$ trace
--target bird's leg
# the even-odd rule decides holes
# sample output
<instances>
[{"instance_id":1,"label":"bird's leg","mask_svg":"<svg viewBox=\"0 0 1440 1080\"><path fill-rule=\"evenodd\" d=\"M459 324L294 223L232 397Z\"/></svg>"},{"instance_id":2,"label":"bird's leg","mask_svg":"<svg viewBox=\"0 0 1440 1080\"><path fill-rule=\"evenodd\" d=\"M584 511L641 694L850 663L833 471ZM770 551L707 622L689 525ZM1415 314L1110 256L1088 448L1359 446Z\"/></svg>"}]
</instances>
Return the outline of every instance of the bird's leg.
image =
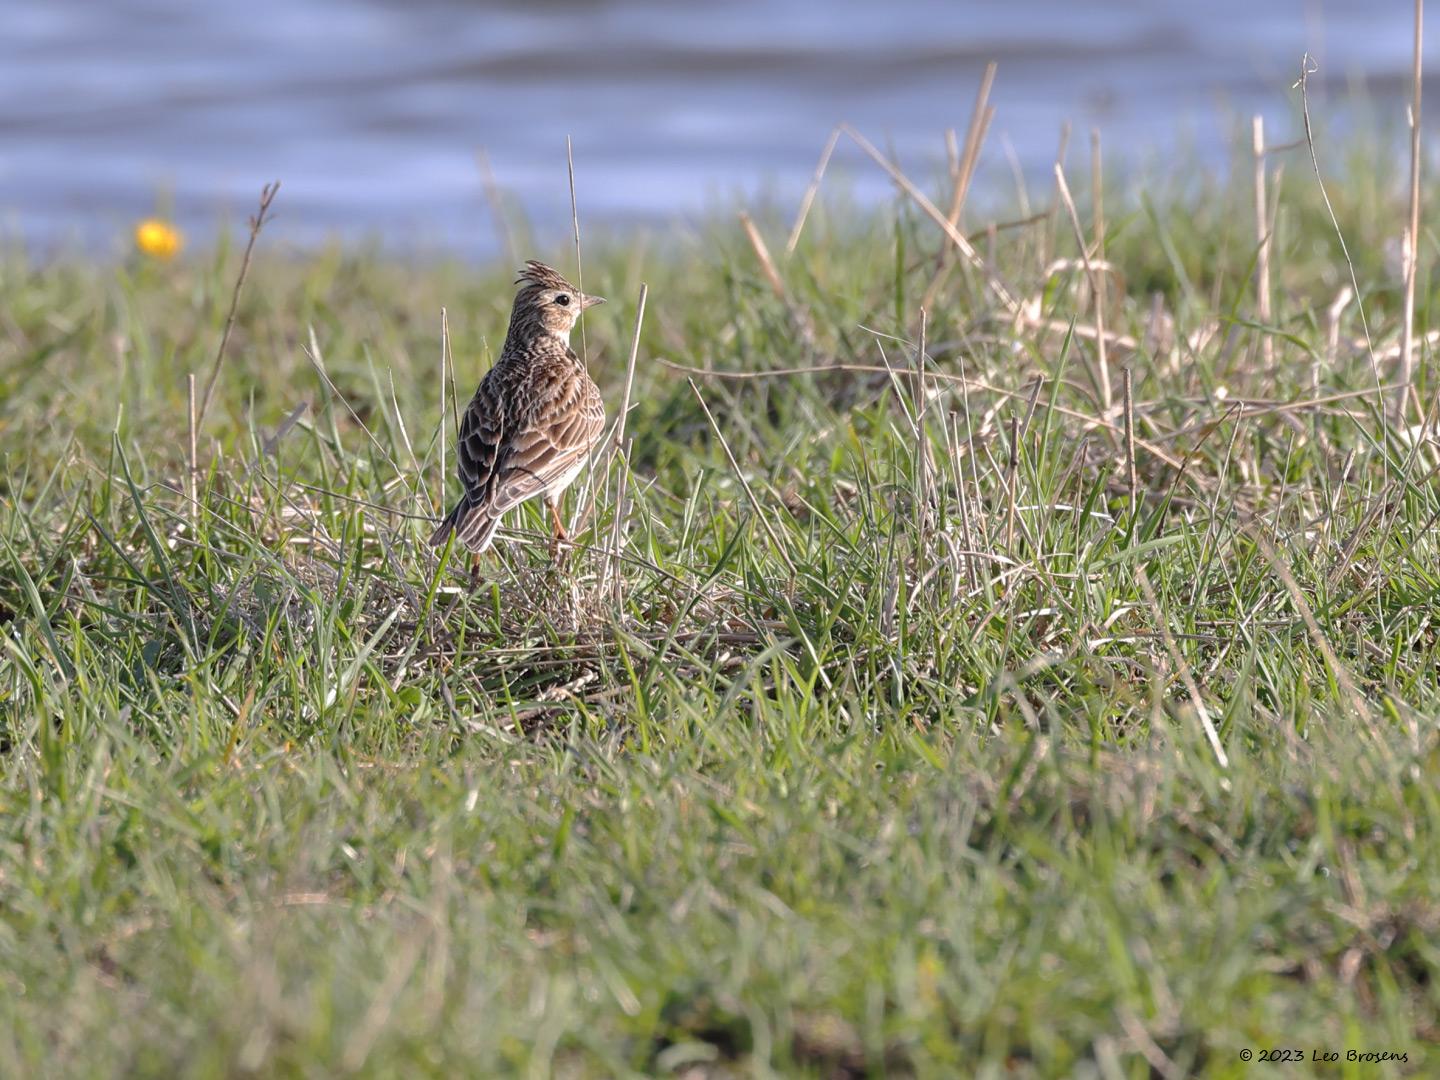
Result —
<instances>
[{"instance_id":1,"label":"bird's leg","mask_svg":"<svg viewBox=\"0 0 1440 1080\"><path fill-rule=\"evenodd\" d=\"M551 540L550 553L552 560L556 559L561 541L568 541L569 535L562 522L557 501L547 499L546 503L550 510L554 526L554 533Z\"/></svg>"},{"instance_id":2,"label":"bird's leg","mask_svg":"<svg viewBox=\"0 0 1440 1080\"><path fill-rule=\"evenodd\" d=\"M478 553L471 553L470 587L473 593L479 586L481 582L480 568L482 556Z\"/></svg>"}]
</instances>

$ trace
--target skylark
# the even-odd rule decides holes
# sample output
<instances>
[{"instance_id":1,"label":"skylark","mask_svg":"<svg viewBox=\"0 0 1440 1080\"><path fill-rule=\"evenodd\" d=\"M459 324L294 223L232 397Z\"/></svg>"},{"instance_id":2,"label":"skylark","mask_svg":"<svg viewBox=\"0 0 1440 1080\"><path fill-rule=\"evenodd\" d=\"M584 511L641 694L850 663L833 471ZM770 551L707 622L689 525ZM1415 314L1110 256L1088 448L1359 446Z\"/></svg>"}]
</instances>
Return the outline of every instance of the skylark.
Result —
<instances>
[{"instance_id":1,"label":"skylark","mask_svg":"<svg viewBox=\"0 0 1440 1080\"><path fill-rule=\"evenodd\" d=\"M458 439L458 471L464 489L459 501L430 538L431 545L443 546L451 533L476 555L488 548L504 513L535 496L543 496L554 523L551 555L568 535L559 516L559 499L583 468L605 425L604 406L597 387L569 345L570 334L582 310L605 301L601 297L582 294L554 269L532 259L521 272L506 339L498 361L483 378L462 419Z\"/></svg>"}]
</instances>

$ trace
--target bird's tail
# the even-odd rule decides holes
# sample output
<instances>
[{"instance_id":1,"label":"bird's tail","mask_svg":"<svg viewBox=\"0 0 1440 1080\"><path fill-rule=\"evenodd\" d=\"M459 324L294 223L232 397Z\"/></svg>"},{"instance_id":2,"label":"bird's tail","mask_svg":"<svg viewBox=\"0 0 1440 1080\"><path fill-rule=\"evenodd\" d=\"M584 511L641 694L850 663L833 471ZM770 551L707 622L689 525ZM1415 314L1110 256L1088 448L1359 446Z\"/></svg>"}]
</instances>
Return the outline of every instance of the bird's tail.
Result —
<instances>
[{"instance_id":1,"label":"bird's tail","mask_svg":"<svg viewBox=\"0 0 1440 1080\"><path fill-rule=\"evenodd\" d=\"M453 531L461 543L472 552L478 554L486 550L492 544L500 519L487 512L485 507L473 501L467 496L462 496L450 512L430 537L430 545L442 548Z\"/></svg>"}]
</instances>

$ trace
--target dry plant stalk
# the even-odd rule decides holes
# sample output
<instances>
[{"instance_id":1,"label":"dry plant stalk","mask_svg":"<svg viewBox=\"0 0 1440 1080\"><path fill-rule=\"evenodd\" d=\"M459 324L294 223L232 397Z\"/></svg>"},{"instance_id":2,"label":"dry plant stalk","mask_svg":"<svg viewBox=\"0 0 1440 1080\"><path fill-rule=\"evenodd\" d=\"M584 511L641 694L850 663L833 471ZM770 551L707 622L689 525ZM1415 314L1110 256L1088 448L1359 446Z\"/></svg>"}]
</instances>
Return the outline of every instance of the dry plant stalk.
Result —
<instances>
[{"instance_id":1,"label":"dry plant stalk","mask_svg":"<svg viewBox=\"0 0 1440 1080\"><path fill-rule=\"evenodd\" d=\"M1068 213L1091 287L1095 318L1096 342L1099 382L1104 413L1108 419L1113 403L1112 387L1109 373L1103 307L1100 302L1103 295L1099 279L1102 272L1095 267L1092 261L1074 202L1065 178L1063 167L1058 161L1054 167L1058 193Z\"/></svg>"},{"instance_id":2,"label":"dry plant stalk","mask_svg":"<svg viewBox=\"0 0 1440 1080\"><path fill-rule=\"evenodd\" d=\"M1350 285L1344 285L1326 310L1326 327L1327 343L1325 355L1326 362L1332 367L1336 364L1339 352L1341 318L1345 309L1354 297L1354 291ZM1318 396L1320 383L1320 362L1317 357L1312 363L1312 393Z\"/></svg>"},{"instance_id":3,"label":"dry plant stalk","mask_svg":"<svg viewBox=\"0 0 1440 1080\"><path fill-rule=\"evenodd\" d=\"M218 377L226 354L226 350L237 314L239 298L247 275L256 241L260 232L267 220L267 215L280 186L279 180L264 185L260 196L258 212L249 219L249 236L232 294L230 306L214 362L204 390L196 422L197 428L202 424L207 413Z\"/></svg>"},{"instance_id":4,"label":"dry plant stalk","mask_svg":"<svg viewBox=\"0 0 1440 1080\"><path fill-rule=\"evenodd\" d=\"M494 220L496 230L503 245L508 262L513 265L520 262L519 249L505 211L502 194L486 151L482 148L476 151L477 166L480 172L482 190Z\"/></svg>"},{"instance_id":5,"label":"dry plant stalk","mask_svg":"<svg viewBox=\"0 0 1440 1080\"><path fill-rule=\"evenodd\" d=\"M656 359L657 364L688 376L712 380L737 381L793 377L798 375L817 376L833 372L844 372L874 375L886 374L894 378L894 369L887 366L839 363L822 364L809 368L783 368L754 371L717 371L683 365L663 359ZM1022 392L961 374L937 370L928 373L928 378L958 387L967 398L970 388L1007 399L1016 399L1024 396ZM1101 429L1114 440L1123 436L1123 427L1104 418L1063 406L1056 405L1050 408L1056 415L1078 420L1088 427ZM1137 446L1170 468L1180 470L1185 460L1168 452L1156 441L1136 438ZM970 454L972 461L976 458L972 439ZM977 507L983 502L977 489L976 498ZM968 401L966 405L968 423Z\"/></svg>"},{"instance_id":6,"label":"dry plant stalk","mask_svg":"<svg viewBox=\"0 0 1440 1080\"><path fill-rule=\"evenodd\" d=\"M1043 274L1050 263L1058 246L1059 221L1061 205L1057 186L1056 195L1045 212L1048 219L1048 226L1036 250L1039 270ZM1061 124L1054 164L1054 168L1063 169L1066 163L1071 132L1071 122L1065 119Z\"/></svg>"},{"instance_id":7,"label":"dry plant stalk","mask_svg":"<svg viewBox=\"0 0 1440 1080\"><path fill-rule=\"evenodd\" d=\"M617 420L612 450L607 462L617 454L621 456L621 467L617 476L611 543L611 559L606 571L613 575L614 599L618 606L620 599L620 570L621 548L628 507L627 499L631 456L630 445L625 438L626 426L648 293L648 285L642 282L638 299L636 315L620 410Z\"/></svg>"},{"instance_id":8,"label":"dry plant stalk","mask_svg":"<svg viewBox=\"0 0 1440 1080\"><path fill-rule=\"evenodd\" d=\"M787 309L806 347L813 352L817 344L815 328L807 312L793 298L785 286L766 244L748 213L741 211L738 216L743 230L772 289Z\"/></svg>"},{"instance_id":9,"label":"dry plant stalk","mask_svg":"<svg viewBox=\"0 0 1440 1080\"><path fill-rule=\"evenodd\" d=\"M460 422L458 407L458 397L455 379L455 368L448 324L448 310L442 306L441 313L442 355L442 366L448 369L448 379L450 395L452 418L458 436Z\"/></svg>"},{"instance_id":10,"label":"dry plant stalk","mask_svg":"<svg viewBox=\"0 0 1440 1080\"><path fill-rule=\"evenodd\" d=\"M1369 720L1370 712L1366 700L1348 669L1343 665L1324 634L1292 573L1268 539L1263 534L1263 530L1248 525L1244 529L1255 541L1262 555L1280 579L1303 622L1312 641L1330 669L1338 685L1347 698L1357 718Z\"/></svg>"},{"instance_id":11,"label":"dry plant stalk","mask_svg":"<svg viewBox=\"0 0 1440 1080\"><path fill-rule=\"evenodd\" d=\"M618 416L616 433L614 441L617 448L623 446L628 412L632 394L633 383L648 294L648 285L642 281L637 304L636 317L626 372L621 409Z\"/></svg>"},{"instance_id":12,"label":"dry plant stalk","mask_svg":"<svg viewBox=\"0 0 1440 1080\"><path fill-rule=\"evenodd\" d=\"M927 326L927 313L922 307L919 341L916 353L912 389L915 404L914 425L916 482L915 503L915 519L917 554L917 577L923 577L925 571L926 527L932 499L932 460L927 426L928 400L925 369Z\"/></svg>"},{"instance_id":13,"label":"dry plant stalk","mask_svg":"<svg viewBox=\"0 0 1440 1080\"><path fill-rule=\"evenodd\" d=\"M790 298L787 290L764 241L749 214L740 210L738 217L748 240L752 247L766 279L778 297L788 305Z\"/></svg>"},{"instance_id":14,"label":"dry plant stalk","mask_svg":"<svg viewBox=\"0 0 1440 1080\"><path fill-rule=\"evenodd\" d=\"M991 60L983 73L970 119L963 151L958 164L958 170L948 217L952 224L958 224L974 175L979 153L995 113L988 101L997 71L997 63Z\"/></svg>"},{"instance_id":15,"label":"dry plant stalk","mask_svg":"<svg viewBox=\"0 0 1440 1080\"><path fill-rule=\"evenodd\" d=\"M567 133L566 140L567 164L572 215L573 238L576 257L576 288L583 294L583 270L581 254L581 241L571 138ZM583 367L588 371L588 356L584 320L581 316L579 323L581 342L580 356Z\"/></svg>"},{"instance_id":16,"label":"dry plant stalk","mask_svg":"<svg viewBox=\"0 0 1440 1080\"><path fill-rule=\"evenodd\" d=\"M194 522L198 525L199 514L198 487L197 417L195 375L192 371L186 376L187 392L188 445L190 511Z\"/></svg>"},{"instance_id":17,"label":"dry plant stalk","mask_svg":"<svg viewBox=\"0 0 1440 1080\"><path fill-rule=\"evenodd\" d=\"M1092 219L1096 266L1107 268L1105 252L1105 223L1103 203L1103 162L1100 132L1098 128L1091 128L1091 141L1092 191L1093 196ZM1098 312L1104 312L1106 305L1107 275L1103 268L1096 276L1093 285L1095 292L1095 307ZM1097 324L1103 326L1103 319L1097 315Z\"/></svg>"},{"instance_id":18,"label":"dry plant stalk","mask_svg":"<svg viewBox=\"0 0 1440 1080\"><path fill-rule=\"evenodd\" d=\"M825 145L810 183L805 192L788 238L785 251L787 256L794 252L834 151L840 134L838 125L831 133Z\"/></svg>"},{"instance_id":19,"label":"dry plant stalk","mask_svg":"<svg viewBox=\"0 0 1440 1080\"><path fill-rule=\"evenodd\" d=\"M900 169L890 162L868 139L846 123L841 129L891 177L892 181L942 229L969 262L985 275L986 283L1007 311L1014 313L1020 306L1010 291L969 240Z\"/></svg>"},{"instance_id":20,"label":"dry plant stalk","mask_svg":"<svg viewBox=\"0 0 1440 1080\"><path fill-rule=\"evenodd\" d=\"M1016 524L1020 429L1020 417L1011 416L1010 421L1010 432L1006 487L1007 506L1006 511L1006 535L1005 548L1007 553L1014 559L1015 555L1014 541Z\"/></svg>"},{"instance_id":21,"label":"dry plant stalk","mask_svg":"<svg viewBox=\"0 0 1440 1080\"><path fill-rule=\"evenodd\" d=\"M443 504L445 500L445 487L448 476L447 461L447 445L448 441L446 429L447 388L446 383L446 357L448 342L448 333L446 308L442 307L442 333L441 338L439 384L440 394L439 474L439 497L438 502Z\"/></svg>"},{"instance_id":22,"label":"dry plant stalk","mask_svg":"<svg viewBox=\"0 0 1440 1080\"><path fill-rule=\"evenodd\" d=\"M1414 0L1413 100L1410 107L1410 191L1408 224L1404 238L1404 301L1401 352L1400 388L1395 401L1394 418L1397 425L1403 424L1405 409L1412 390L1415 362L1414 321L1416 281L1418 262L1421 148L1421 129L1423 17L1423 0Z\"/></svg>"},{"instance_id":23,"label":"dry plant stalk","mask_svg":"<svg viewBox=\"0 0 1440 1080\"><path fill-rule=\"evenodd\" d=\"M1132 374L1130 366L1125 366L1122 371L1125 419L1125 436L1127 467L1127 481L1131 507L1131 532L1138 516L1139 500L1135 445L1135 425Z\"/></svg>"},{"instance_id":24,"label":"dry plant stalk","mask_svg":"<svg viewBox=\"0 0 1440 1080\"><path fill-rule=\"evenodd\" d=\"M629 495L631 450L633 439L616 448L621 460L621 466L617 473L611 541L611 556L605 571L609 575L613 602L618 609L623 601L622 586L623 578L620 569L625 528L630 502ZM601 586L603 590L604 581L602 576Z\"/></svg>"},{"instance_id":25,"label":"dry plant stalk","mask_svg":"<svg viewBox=\"0 0 1440 1080\"><path fill-rule=\"evenodd\" d=\"M713 415L693 379L687 379L690 388L718 439L722 449L745 493L753 511L790 573L792 582L797 575L797 571L784 548L780 543L728 443Z\"/></svg>"},{"instance_id":26,"label":"dry plant stalk","mask_svg":"<svg viewBox=\"0 0 1440 1080\"><path fill-rule=\"evenodd\" d=\"M953 187L951 203L946 218L952 227L958 227L977 164L980 150L995 114L995 109L987 104L997 69L996 63L992 61L987 66L982 76L966 135L963 151L956 154L952 165ZM923 295L921 308L931 309L949 271L953 249L947 246L942 252L939 264Z\"/></svg>"},{"instance_id":27,"label":"dry plant stalk","mask_svg":"<svg viewBox=\"0 0 1440 1080\"><path fill-rule=\"evenodd\" d=\"M1274 356L1273 340L1268 330L1272 317L1270 270L1271 231L1268 224L1268 201L1266 192L1265 143L1263 115L1255 114L1252 121L1252 150L1254 162L1254 192L1257 251L1256 274L1256 319L1267 328L1261 335L1262 361L1267 371L1273 366Z\"/></svg>"},{"instance_id":28,"label":"dry plant stalk","mask_svg":"<svg viewBox=\"0 0 1440 1080\"><path fill-rule=\"evenodd\" d=\"M1316 181L1347 266L1368 353L1371 363L1379 412L1385 412L1383 383L1364 308L1363 296L1343 232L1340 227L1320 171L1308 106L1308 77L1318 69L1311 55L1307 51L1302 58L1301 72L1295 86L1301 93L1302 117L1306 144Z\"/></svg>"}]
</instances>

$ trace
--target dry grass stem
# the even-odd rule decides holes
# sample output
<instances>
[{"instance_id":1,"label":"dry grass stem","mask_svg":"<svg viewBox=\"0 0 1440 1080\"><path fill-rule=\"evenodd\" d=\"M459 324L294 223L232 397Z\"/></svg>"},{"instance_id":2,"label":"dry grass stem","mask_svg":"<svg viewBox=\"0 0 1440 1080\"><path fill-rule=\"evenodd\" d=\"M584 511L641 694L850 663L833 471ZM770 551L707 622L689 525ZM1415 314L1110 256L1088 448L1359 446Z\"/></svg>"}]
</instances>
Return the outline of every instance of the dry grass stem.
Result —
<instances>
[{"instance_id":1,"label":"dry grass stem","mask_svg":"<svg viewBox=\"0 0 1440 1080\"><path fill-rule=\"evenodd\" d=\"M448 444L446 411L447 405L447 359L446 355L448 340L446 311L442 306L442 326L439 373L440 425L438 442L439 466L438 498L433 506L445 503L445 490L448 479L447 456ZM458 436L458 426L456 430Z\"/></svg>"},{"instance_id":2,"label":"dry grass stem","mask_svg":"<svg viewBox=\"0 0 1440 1080\"><path fill-rule=\"evenodd\" d=\"M891 178L945 233L972 265L984 274L987 284L1006 309L1013 312L1019 307L1012 293L967 238L934 204L927 196L867 139L850 125L846 124L841 127L860 148L878 164Z\"/></svg>"},{"instance_id":3,"label":"dry grass stem","mask_svg":"<svg viewBox=\"0 0 1440 1080\"><path fill-rule=\"evenodd\" d=\"M926 360L927 314L923 308L920 313L920 333L914 361L914 376L912 386L914 401L915 481L915 526L919 571L923 576L925 560L927 525L932 503L932 460L927 423L928 397L926 382Z\"/></svg>"},{"instance_id":4,"label":"dry grass stem","mask_svg":"<svg viewBox=\"0 0 1440 1080\"><path fill-rule=\"evenodd\" d=\"M967 131L965 143L958 165L958 170L948 214L949 220L958 226L978 162L980 152L996 111L987 102L996 77L997 65L993 60L987 65L978 88Z\"/></svg>"},{"instance_id":5,"label":"dry grass stem","mask_svg":"<svg viewBox=\"0 0 1440 1080\"><path fill-rule=\"evenodd\" d=\"M1104 311L1100 301L1103 295L1100 272L1093 265L1079 217L1065 177L1063 166L1057 162L1055 166L1055 175L1058 194L1069 216L1082 259L1091 287L1095 318L1095 336L1098 370L1098 383L1104 412L1108 420L1113 404L1113 398L1107 356L1107 338L1104 326Z\"/></svg>"},{"instance_id":6,"label":"dry grass stem","mask_svg":"<svg viewBox=\"0 0 1440 1080\"><path fill-rule=\"evenodd\" d=\"M199 479L197 425L197 410L195 376L193 372L188 372L186 378L187 393L188 465L189 484L188 489L191 512L196 523L199 519L198 486Z\"/></svg>"},{"instance_id":7,"label":"dry grass stem","mask_svg":"<svg viewBox=\"0 0 1440 1080\"><path fill-rule=\"evenodd\" d=\"M1020 439L1020 417L1011 416L1009 424L1008 456L1006 470L1006 530L1005 549L1010 558L1017 558L1015 550L1015 538Z\"/></svg>"},{"instance_id":8,"label":"dry grass stem","mask_svg":"<svg viewBox=\"0 0 1440 1080\"><path fill-rule=\"evenodd\" d=\"M1254 197L1257 253L1256 268L1256 320L1267 329L1261 331L1262 362L1267 370L1273 366L1274 358L1273 338L1268 330L1272 318L1270 272L1271 231L1268 219L1269 210L1266 189L1266 151L1263 116L1256 114L1252 120L1252 148L1254 175Z\"/></svg>"},{"instance_id":9,"label":"dry grass stem","mask_svg":"<svg viewBox=\"0 0 1440 1080\"><path fill-rule=\"evenodd\" d=\"M1058 187L1046 210L1048 226L1036 248L1036 255L1039 266L1043 268L1051 262L1059 242L1061 203ZM1063 170L1066 165L1072 125L1068 119L1061 122L1054 162L1054 168Z\"/></svg>"},{"instance_id":10,"label":"dry grass stem","mask_svg":"<svg viewBox=\"0 0 1440 1080\"><path fill-rule=\"evenodd\" d=\"M1136 464L1135 441L1135 418L1131 367L1127 366L1122 369L1125 422L1125 437L1127 472L1127 484L1130 500L1132 533L1137 521L1140 504Z\"/></svg>"},{"instance_id":11,"label":"dry grass stem","mask_svg":"<svg viewBox=\"0 0 1440 1080\"><path fill-rule=\"evenodd\" d=\"M620 599L619 562L625 530L628 505L627 496L630 479L630 451L625 436L648 293L648 285L642 282L640 287L620 409L617 417L611 452L606 455L607 467L601 469L602 474L608 470L608 462L617 454L621 456L620 467L617 471L611 542L612 559L605 571L612 575L616 602ZM588 516L589 507L581 518Z\"/></svg>"},{"instance_id":12,"label":"dry grass stem","mask_svg":"<svg viewBox=\"0 0 1440 1080\"><path fill-rule=\"evenodd\" d=\"M618 416L614 441L617 448L624 445L628 413L631 400L635 373L648 295L648 285L642 281L638 298L635 321L627 363L621 406Z\"/></svg>"},{"instance_id":13,"label":"dry grass stem","mask_svg":"<svg viewBox=\"0 0 1440 1080\"><path fill-rule=\"evenodd\" d=\"M947 214L950 225L959 228L963 210L978 162L980 150L995 114L995 109L987 104L998 66L992 61L987 65L980 82L966 135L963 152L953 153L953 131L948 133L952 155L951 172L953 184L951 201ZM927 310L932 307L949 272L954 246L942 249L936 270L923 295L920 306Z\"/></svg>"},{"instance_id":14,"label":"dry grass stem","mask_svg":"<svg viewBox=\"0 0 1440 1080\"><path fill-rule=\"evenodd\" d=\"M755 254L767 281L776 295L785 306L797 330L808 349L813 352L817 347L816 331L810 316L788 291L764 240L748 213L741 211L738 216L744 232Z\"/></svg>"},{"instance_id":15,"label":"dry grass stem","mask_svg":"<svg viewBox=\"0 0 1440 1080\"><path fill-rule=\"evenodd\" d=\"M519 248L505 208L504 198L486 151L482 148L476 151L476 161L480 175L482 191L494 222L496 232L504 251L507 264L516 266L522 261Z\"/></svg>"},{"instance_id":16,"label":"dry grass stem","mask_svg":"<svg viewBox=\"0 0 1440 1080\"><path fill-rule=\"evenodd\" d=\"M1256 543L1263 556L1280 579L1297 611L1300 615L1315 646L1321 654L1358 719L1368 719L1371 714L1364 697L1347 667L1343 665L1321 629L1309 604L1289 568L1261 529L1252 526L1246 530Z\"/></svg>"},{"instance_id":17,"label":"dry grass stem","mask_svg":"<svg viewBox=\"0 0 1440 1080\"><path fill-rule=\"evenodd\" d=\"M1295 85L1301 92L1302 116L1306 145L1321 197L1345 259L1364 335L1366 349L1371 360L1372 374L1376 390L1378 408L1383 416L1385 408L1384 395L1380 388L1382 380L1364 307L1363 294L1359 287L1354 264L1327 190L1320 170L1309 110L1308 77L1318 69L1308 51L1303 55L1300 75Z\"/></svg>"},{"instance_id":18,"label":"dry grass stem","mask_svg":"<svg viewBox=\"0 0 1440 1080\"><path fill-rule=\"evenodd\" d=\"M1106 230L1104 209L1103 159L1100 130L1092 127L1091 133L1092 225L1094 249L1093 264L1097 270L1094 280L1096 318L1097 328L1103 328L1103 313L1106 308L1107 275L1111 268L1106 261Z\"/></svg>"},{"instance_id":19,"label":"dry grass stem","mask_svg":"<svg viewBox=\"0 0 1440 1080\"><path fill-rule=\"evenodd\" d=\"M241 293L249 269L256 240L267 219L269 211L280 186L279 180L264 185L259 200L258 212L249 219L249 235L232 293L230 305L214 361L202 397L196 423L198 427L202 425L207 414L226 353L226 349L234 326Z\"/></svg>"},{"instance_id":20,"label":"dry grass stem","mask_svg":"<svg viewBox=\"0 0 1440 1080\"><path fill-rule=\"evenodd\" d=\"M571 137L567 133L566 140L567 168L572 215L573 240L576 262L576 287L582 294L584 293L581 239ZM580 359L588 372L588 355L585 326L585 321L582 314L578 322L581 341Z\"/></svg>"},{"instance_id":21,"label":"dry grass stem","mask_svg":"<svg viewBox=\"0 0 1440 1080\"><path fill-rule=\"evenodd\" d=\"M822 182L830 160L838 141L841 131L838 126L831 131L827 140L811 180L802 198L796 217L789 234L785 249L787 256L793 253L799 242L805 224Z\"/></svg>"},{"instance_id":22,"label":"dry grass stem","mask_svg":"<svg viewBox=\"0 0 1440 1080\"><path fill-rule=\"evenodd\" d=\"M1404 271L1404 302L1399 380L1401 387L1396 397L1393 417L1397 426L1403 426L1407 404L1412 393L1415 367L1414 327L1416 282L1418 266L1420 207L1422 75L1423 71L1423 0L1414 0L1413 81L1413 97L1409 111L1410 143L1410 178L1408 222L1403 241Z\"/></svg>"},{"instance_id":23,"label":"dry grass stem","mask_svg":"<svg viewBox=\"0 0 1440 1080\"><path fill-rule=\"evenodd\" d=\"M793 581L797 571L771 525L768 517L751 487L731 449L728 442L693 379L688 379L690 388L705 415L710 426L717 438L735 476L741 485L751 506L753 514L760 522L780 558L786 565Z\"/></svg>"},{"instance_id":24,"label":"dry grass stem","mask_svg":"<svg viewBox=\"0 0 1440 1080\"><path fill-rule=\"evenodd\" d=\"M715 380L741 380L783 378L798 376L817 376L832 372L847 372L894 375L894 369L885 366L852 364L827 364L806 368L790 368L748 372L706 370L658 359L660 365L689 376ZM961 374L931 370L927 378L949 383L965 390L977 390L1009 399L1023 398L1022 392L1002 387L982 380L970 379ZM1123 427L1108 420L1064 406L1054 406L1054 413L1079 420L1087 426L1101 429L1117 439L1123 436ZM1184 462L1152 441L1137 438L1137 446L1171 467L1179 469Z\"/></svg>"}]
</instances>

